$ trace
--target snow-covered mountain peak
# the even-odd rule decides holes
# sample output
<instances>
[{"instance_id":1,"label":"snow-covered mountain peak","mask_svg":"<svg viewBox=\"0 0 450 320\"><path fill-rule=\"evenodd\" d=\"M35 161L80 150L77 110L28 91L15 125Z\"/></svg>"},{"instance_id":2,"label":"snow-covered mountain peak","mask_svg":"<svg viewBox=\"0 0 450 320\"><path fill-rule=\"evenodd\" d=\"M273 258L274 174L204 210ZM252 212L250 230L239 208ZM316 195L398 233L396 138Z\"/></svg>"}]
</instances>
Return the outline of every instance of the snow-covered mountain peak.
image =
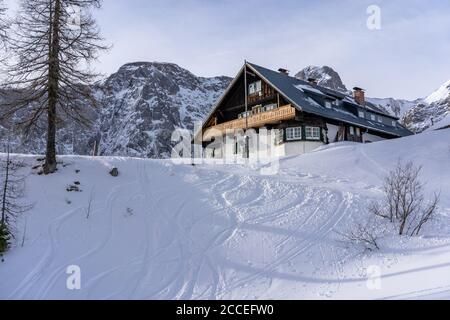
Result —
<instances>
[{"instance_id":1,"label":"snow-covered mountain peak","mask_svg":"<svg viewBox=\"0 0 450 320\"><path fill-rule=\"evenodd\" d=\"M446 99L450 96L450 80L445 83L438 89L426 98L423 100L427 103L430 104L442 101Z\"/></svg>"},{"instance_id":2,"label":"snow-covered mountain peak","mask_svg":"<svg viewBox=\"0 0 450 320\"><path fill-rule=\"evenodd\" d=\"M58 154L91 154L96 147L100 155L132 156L157 158L170 156L171 146L171 135L176 128L194 129L194 122L202 121L209 112L214 103L229 84L231 79L227 77L215 77L209 78L199 77L187 70L173 63L151 62L135 62L126 64L119 68L117 72L97 83L93 88L98 108L93 111L88 101L80 101L80 108L90 115L93 125L89 128L81 130L78 126L60 125L58 136ZM45 135L43 131L34 133L34 138L27 141L22 141L18 138L13 141L13 151L19 153L42 153L45 149ZM0 138L9 126L3 126L0 122ZM72 132L79 132L75 136Z\"/></svg>"},{"instance_id":3,"label":"snow-covered mountain peak","mask_svg":"<svg viewBox=\"0 0 450 320\"><path fill-rule=\"evenodd\" d=\"M439 129L448 126L450 123L450 81L447 81L438 89L409 110L405 115L404 122L409 128L416 132L420 132L427 130Z\"/></svg>"},{"instance_id":4,"label":"snow-covered mountain peak","mask_svg":"<svg viewBox=\"0 0 450 320\"><path fill-rule=\"evenodd\" d=\"M218 98L232 80L226 77L205 78L196 76L189 71L173 63L147 62L135 62L124 65L115 73L110 76L102 89L103 95L102 103L103 107L101 130L100 153L104 155L126 155L157 158L170 156L171 144L171 135L176 128L183 128L192 130L196 121L202 121Z\"/></svg>"},{"instance_id":5,"label":"snow-covered mountain peak","mask_svg":"<svg viewBox=\"0 0 450 320\"><path fill-rule=\"evenodd\" d=\"M313 78L317 81L318 85L325 87L342 92L347 93L348 91L345 85L344 85L340 76L335 70L328 66L308 66L296 74L296 77L303 80L308 80L309 78Z\"/></svg>"}]
</instances>

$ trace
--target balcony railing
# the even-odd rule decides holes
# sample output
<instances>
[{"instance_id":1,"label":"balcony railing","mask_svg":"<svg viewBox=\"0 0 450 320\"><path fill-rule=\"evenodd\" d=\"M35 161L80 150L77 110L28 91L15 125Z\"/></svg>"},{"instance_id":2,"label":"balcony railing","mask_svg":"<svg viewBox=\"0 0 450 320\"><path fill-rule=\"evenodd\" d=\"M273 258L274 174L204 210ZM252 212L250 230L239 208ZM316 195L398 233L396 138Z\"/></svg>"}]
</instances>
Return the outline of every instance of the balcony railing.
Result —
<instances>
[{"instance_id":1,"label":"balcony railing","mask_svg":"<svg viewBox=\"0 0 450 320\"><path fill-rule=\"evenodd\" d=\"M268 124L275 124L281 121L294 119L296 114L296 109L289 104L272 110L254 114L246 118L237 119L219 124L205 129L205 136L217 136L218 133L224 134L228 131L235 130L250 128L257 128L262 127Z\"/></svg>"}]
</instances>

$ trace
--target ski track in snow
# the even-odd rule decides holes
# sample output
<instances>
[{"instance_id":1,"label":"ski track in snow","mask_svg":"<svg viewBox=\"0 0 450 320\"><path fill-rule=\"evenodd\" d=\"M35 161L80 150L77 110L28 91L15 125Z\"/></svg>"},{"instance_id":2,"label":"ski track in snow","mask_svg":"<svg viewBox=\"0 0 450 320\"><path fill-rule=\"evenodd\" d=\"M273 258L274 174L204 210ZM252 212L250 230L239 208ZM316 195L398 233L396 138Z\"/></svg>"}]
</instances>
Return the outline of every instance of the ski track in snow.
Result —
<instances>
[{"instance_id":1,"label":"ski track in snow","mask_svg":"<svg viewBox=\"0 0 450 320\"><path fill-rule=\"evenodd\" d=\"M39 299L44 299L54 283L58 279L55 277L59 274L64 273L67 267L75 262L85 258L91 257L103 247L105 246L111 236L111 231L108 232L108 236L101 243L82 255L73 259L72 262L66 263L62 266L56 267L52 266L57 255L59 231L64 223L66 221L73 215L85 207L79 207L68 211L52 221L48 228L48 237L50 244L41 260L25 279L21 282L17 288L8 298L11 299L19 299L28 298L31 290L37 283L41 283L42 286L37 294L34 298ZM111 210L115 196L125 185L118 185L111 191L104 207L94 210L94 212L111 212ZM110 218L107 226L110 231L113 226ZM53 272L48 272L51 266L54 268ZM131 185L134 183L126 184L126 186Z\"/></svg>"},{"instance_id":2,"label":"ski track in snow","mask_svg":"<svg viewBox=\"0 0 450 320\"><path fill-rule=\"evenodd\" d=\"M220 171L199 169L207 176L194 186L208 189L205 198L211 200L215 209L208 213L228 222L228 226L223 226L212 234L209 242L199 248L196 244L199 240L193 238L194 228L205 219L203 215L192 221L190 225L183 225L179 220L191 209L188 205L189 200L166 188L151 188L153 182L170 177L170 170L163 171L149 170L143 161L137 161L136 169L138 181L116 186L110 192L103 206L95 208L92 215L101 214L107 231L90 249L59 264L58 259L64 238L60 231L66 222L74 215L82 211L84 207L78 207L62 214L51 222L48 228L49 245L43 257L8 297L12 299L44 299L51 295L64 275L68 265L79 264L94 257L111 245L110 240L118 237L114 232L115 218L113 209L120 195L131 189L136 191L133 197L135 202L141 202L145 210L139 215L145 231L140 236L143 247L141 254L127 261L123 261L87 278L84 285L86 298L169 299L214 299L226 297L244 285L265 277L293 259L309 250L327 236L346 214L352 198L352 193L334 191L328 192L325 198L319 195L327 191L322 188L307 186L308 180L318 178L308 176L291 179L285 183L265 177L224 173ZM222 267L223 258L210 254L216 249L226 247L239 230L259 225L269 225L292 214L308 204L315 209L306 214L298 230L287 231L272 244L281 252L276 259L250 274L245 274L232 281L226 280L224 274L228 271ZM127 285L100 297L94 293L95 288L115 275L128 271ZM164 279L158 279L160 269L169 263L174 271ZM317 223L335 201L334 213L324 223ZM206 272L210 274L212 278L209 284L198 284L200 276ZM296 233L302 231L315 235L296 241ZM303 195L291 190L303 188ZM177 204L176 210L166 204ZM171 258L167 260L166 253L170 252ZM324 200L316 204L318 198ZM239 191L246 190L246 195Z\"/></svg>"},{"instance_id":3,"label":"ski track in snow","mask_svg":"<svg viewBox=\"0 0 450 320\"><path fill-rule=\"evenodd\" d=\"M95 199L91 217L86 220L85 213L86 207L77 205L67 210L67 204L61 205L49 216L44 228L27 245L43 251L33 263L18 271L19 275L8 283L9 292L0 292L0 298L15 299L47 299L51 298L84 299L194 299L323 298L328 299L351 296L353 291L362 292L368 297L390 299L422 299L449 297L450 281L439 283L427 282L421 287L407 286L394 291L376 293L361 291L365 284L365 268L373 262L369 259L354 259L357 253L342 246L337 232L344 232L351 221L356 221L371 200L380 196L379 184L374 179L384 175L387 170L369 148L347 147L359 161L372 170L363 169L358 174L372 177L355 181L328 171L318 170L310 172L289 164L289 158L276 176L261 176L257 170L238 165L223 166L217 165L178 166L166 161L131 160L127 166L126 179L104 188L102 197ZM426 245L416 250L420 258L434 255L436 261L410 268L401 255L385 255L377 261L391 279L421 275L433 266L445 275L445 257L440 256L447 248L448 244L445 239L436 246ZM82 290L70 293L65 287L66 268L70 265L81 265L83 273ZM45 201L50 202L56 190L44 189ZM11 256L11 261L21 258L21 248L16 248L17 256ZM70 232L74 224L79 235ZM96 160L84 160L91 166ZM443 208L443 212L450 212L448 208Z\"/></svg>"}]
</instances>

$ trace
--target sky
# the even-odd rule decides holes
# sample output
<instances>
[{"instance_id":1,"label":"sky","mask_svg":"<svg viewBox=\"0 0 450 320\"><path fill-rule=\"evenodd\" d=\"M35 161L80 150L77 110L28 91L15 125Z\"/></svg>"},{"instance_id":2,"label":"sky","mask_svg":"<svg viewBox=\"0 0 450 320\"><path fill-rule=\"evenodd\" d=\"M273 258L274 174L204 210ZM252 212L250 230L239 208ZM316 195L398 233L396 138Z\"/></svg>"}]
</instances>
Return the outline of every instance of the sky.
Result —
<instances>
[{"instance_id":1,"label":"sky","mask_svg":"<svg viewBox=\"0 0 450 320\"><path fill-rule=\"evenodd\" d=\"M244 0L103 0L103 7L95 12L102 34L113 47L98 60L97 69L105 74L113 73L123 64L136 61L156 61L176 63L199 76L235 75L246 60L273 69L284 67L295 73L309 65L327 65L335 69L341 76L348 88L358 86L366 89L368 96L413 99L426 96L450 79L450 7L448 0L399 0L395 1L351 0ZM374 16L366 11L371 4L380 7L380 29L367 28L367 20ZM8 4L18 0L7 0Z\"/></svg>"}]
</instances>

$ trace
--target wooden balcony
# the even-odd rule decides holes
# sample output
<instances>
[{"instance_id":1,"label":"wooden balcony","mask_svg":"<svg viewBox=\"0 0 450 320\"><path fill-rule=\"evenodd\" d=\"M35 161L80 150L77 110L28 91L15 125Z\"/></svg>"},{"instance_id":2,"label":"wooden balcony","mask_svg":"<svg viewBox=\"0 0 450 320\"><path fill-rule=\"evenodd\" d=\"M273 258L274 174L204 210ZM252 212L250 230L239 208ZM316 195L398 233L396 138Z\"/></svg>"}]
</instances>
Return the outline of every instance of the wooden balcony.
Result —
<instances>
[{"instance_id":1,"label":"wooden balcony","mask_svg":"<svg viewBox=\"0 0 450 320\"><path fill-rule=\"evenodd\" d=\"M243 118L230 121L206 128L205 131L205 137L203 138L217 136L219 132L222 134L224 134L230 131L235 130L250 128L259 128L264 126L268 124L275 124L281 121L294 119L296 114L296 109L289 104L272 110L255 114L247 118Z\"/></svg>"}]
</instances>

